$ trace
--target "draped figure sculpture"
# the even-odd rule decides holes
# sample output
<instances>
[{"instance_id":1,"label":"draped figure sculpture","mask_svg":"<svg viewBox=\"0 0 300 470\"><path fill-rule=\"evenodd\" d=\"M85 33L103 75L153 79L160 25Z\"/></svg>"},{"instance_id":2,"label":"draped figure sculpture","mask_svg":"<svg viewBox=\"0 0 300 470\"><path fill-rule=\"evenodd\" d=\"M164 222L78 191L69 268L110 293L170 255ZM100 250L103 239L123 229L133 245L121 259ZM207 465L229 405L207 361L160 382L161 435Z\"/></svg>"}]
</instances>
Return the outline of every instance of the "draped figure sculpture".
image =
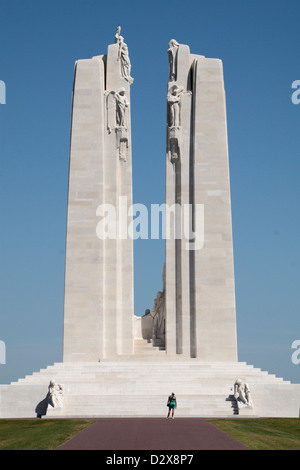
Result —
<instances>
[{"instance_id":1,"label":"draped figure sculpture","mask_svg":"<svg viewBox=\"0 0 300 470\"><path fill-rule=\"evenodd\" d=\"M132 84L134 80L131 76L131 63L129 57L128 47L120 33L121 32L121 28L119 25L115 36L115 42L118 43L119 47L118 57L118 61L120 61L121 70L121 74L130 84L131 85Z\"/></svg>"}]
</instances>

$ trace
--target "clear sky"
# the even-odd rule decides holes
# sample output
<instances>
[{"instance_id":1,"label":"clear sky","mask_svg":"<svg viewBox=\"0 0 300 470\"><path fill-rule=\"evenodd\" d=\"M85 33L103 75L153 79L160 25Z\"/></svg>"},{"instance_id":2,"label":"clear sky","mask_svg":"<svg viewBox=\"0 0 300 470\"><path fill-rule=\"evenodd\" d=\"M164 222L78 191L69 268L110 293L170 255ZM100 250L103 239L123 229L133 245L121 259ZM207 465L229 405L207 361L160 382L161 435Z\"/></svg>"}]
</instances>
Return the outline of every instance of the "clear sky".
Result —
<instances>
[{"instance_id":1,"label":"clear sky","mask_svg":"<svg viewBox=\"0 0 300 470\"><path fill-rule=\"evenodd\" d=\"M292 103L292 82L300 79L300 0L180 0L125 1L77 0L0 0L0 79L6 83L6 105L0 105L0 211L1 215L0 260L0 338L6 344L6 364L0 364L0 383L7 383L62 360L64 273L71 105L74 61L106 53L108 44L113 43L117 25L122 24L122 33L129 48L134 83L131 88L134 203L163 203L165 196L165 155L166 87L168 76L167 48L171 38L190 46L191 53L222 59L226 91L233 225L239 359L296 383L300 383L300 366L292 363L292 342L300 338L300 253L299 246L300 160L300 106ZM135 314L139 315L152 306L155 295L162 287L161 277L164 259L164 242L160 240L136 240L135 245Z\"/></svg>"}]
</instances>

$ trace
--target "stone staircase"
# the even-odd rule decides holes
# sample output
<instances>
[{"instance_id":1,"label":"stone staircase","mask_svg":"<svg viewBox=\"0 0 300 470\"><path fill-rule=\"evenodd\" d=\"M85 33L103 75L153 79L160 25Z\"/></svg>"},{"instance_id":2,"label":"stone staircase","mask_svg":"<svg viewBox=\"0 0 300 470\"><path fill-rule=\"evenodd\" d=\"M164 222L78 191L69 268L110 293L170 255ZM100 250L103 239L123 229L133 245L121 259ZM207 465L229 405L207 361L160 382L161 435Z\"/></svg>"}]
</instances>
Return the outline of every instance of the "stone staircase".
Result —
<instances>
[{"instance_id":1,"label":"stone staircase","mask_svg":"<svg viewBox=\"0 0 300 470\"><path fill-rule=\"evenodd\" d=\"M170 358L161 350L144 341L136 341L134 356L124 356L95 363L87 362L57 363L10 384L0 386L0 418L9 418L34 417L44 404L50 379L64 386L64 407L55 409L48 405L46 417L128 417L132 416L163 417L167 414L167 398L171 392L175 392L178 400L177 417L231 417L238 413L233 395L233 385L238 377L249 384L254 408L253 414L260 416L299 416L300 390L299 385L295 385L243 362L202 362L197 359L189 359L181 357Z\"/></svg>"},{"instance_id":2,"label":"stone staircase","mask_svg":"<svg viewBox=\"0 0 300 470\"><path fill-rule=\"evenodd\" d=\"M166 357L165 350L164 346L158 342L154 344L151 340L142 340L136 339L134 343L134 355L138 357L142 356L146 356L151 358L155 357L158 358L160 357L164 361Z\"/></svg>"}]
</instances>

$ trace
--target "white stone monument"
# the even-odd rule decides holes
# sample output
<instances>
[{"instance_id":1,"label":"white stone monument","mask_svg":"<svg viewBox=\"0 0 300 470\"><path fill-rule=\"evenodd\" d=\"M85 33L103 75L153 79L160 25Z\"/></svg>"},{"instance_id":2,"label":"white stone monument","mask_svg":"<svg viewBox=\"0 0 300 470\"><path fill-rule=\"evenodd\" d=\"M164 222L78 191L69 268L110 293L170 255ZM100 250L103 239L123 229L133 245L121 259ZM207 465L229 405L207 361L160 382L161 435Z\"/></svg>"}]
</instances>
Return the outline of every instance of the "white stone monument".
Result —
<instances>
[{"instance_id":1,"label":"white stone monument","mask_svg":"<svg viewBox=\"0 0 300 470\"><path fill-rule=\"evenodd\" d=\"M63 361L8 385L0 385L0 418L43 417L166 416L166 398L174 391L178 401L177 416L226 417L236 413L254 416L299 417L300 387L238 360L237 349L234 274L225 95L221 60L191 54L187 45L182 45L173 39L168 46L169 76L166 97L167 106L166 193L166 249L162 279L163 289L156 294L152 310L147 309L145 317L134 316L133 289L133 239L128 233L128 209L132 204L132 178L130 105L131 67L127 46L118 26L114 44L108 46L107 54L75 62L72 114L66 256ZM114 211L115 225L105 226L106 212ZM122 392L122 407L116 406ZM251 403L249 388L251 383Z\"/></svg>"},{"instance_id":2,"label":"white stone monument","mask_svg":"<svg viewBox=\"0 0 300 470\"><path fill-rule=\"evenodd\" d=\"M123 225L118 212L124 204L124 214L132 204L132 169L131 146L130 91L133 80L130 75L130 64L128 49L118 27L114 44L108 46L107 54L75 62L72 114L66 256L63 361L95 361L121 354L133 354L133 318L134 314L133 283L133 242L132 237L127 236L127 218ZM104 225L106 211L115 211L116 219L115 233L106 233L107 229Z\"/></svg>"},{"instance_id":3,"label":"white stone monument","mask_svg":"<svg viewBox=\"0 0 300 470\"><path fill-rule=\"evenodd\" d=\"M167 356L182 355L187 358L199 358L204 361L237 360L236 320L228 153L225 96L221 61L190 54L189 47L172 40L169 46L169 78L167 92L166 206L175 209L175 218L167 209L166 226L170 236L166 239L166 255L164 275L164 292L160 293L153 328L154 343L163 342ZM132 239L119 236L120 223L116 228L116 237L102 240L95 236L96 215L105 215L98 209L110 203L118 210L120 197L129 206L132 202L132 183L130 121L130 86L132 82L128 49L118 27L115 44L108 47L107 55L77 61L75 71L72 118L69 188L66 263L64 330L64 361L99 360L117 355L133 354L133 256Z\"/></svg>"},{"instance_id":4,"label":"white stone monument","mask_svg":"<svg viewBox=\"0 0 300 470\"><path fill-rule=\"evenodd\" d=\"M165 285L166 319L166 353L180 354L205 361L237 361L236 318L230 190L225 97L222 64L221 60L190 54L189 47L172 40L169 46L169 75L167 99L168 103L166 173L166 204L170 207L177 205L175 218L170 216L165 224L170 227L170 239L166 240Z\"/></svg>"}]
</instances>

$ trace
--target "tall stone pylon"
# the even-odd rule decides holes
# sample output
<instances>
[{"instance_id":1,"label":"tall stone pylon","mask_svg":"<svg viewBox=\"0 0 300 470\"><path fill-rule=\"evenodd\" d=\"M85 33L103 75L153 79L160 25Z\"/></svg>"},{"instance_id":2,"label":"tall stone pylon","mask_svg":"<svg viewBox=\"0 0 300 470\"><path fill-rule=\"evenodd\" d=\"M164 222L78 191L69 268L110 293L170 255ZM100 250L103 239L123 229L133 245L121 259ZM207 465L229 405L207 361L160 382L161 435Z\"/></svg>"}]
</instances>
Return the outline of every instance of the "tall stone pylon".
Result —
<instances>
[{"instance_id":1,"label":"tall stone pylon","mask_svg":"<svg viewBox=\"0 0 300 470\"><path fill-rule=\"evenodd\" d=\"M167 355L180 355L205 361L237 361L237 353L235 292L230 188L225 97L222 60L191 54L188 46L179 44L176 40L171 40L168 51L169 59L169 74L167 98L166 206L174 209L175 217L170 217L170 210L166 218L166 253L164 281L166 328L165 337Z\"/></svg>"},{"instance_id":2,"label":"tall stone pylon","mask_svg":"<svg viewBox=\"0 0 300 470\"><path fill-rule=\"evenodd\" d=\"M118 28L115 37L115 43L108 46L107 54L77 61L75 65L72 112L66 250L63 353L63 361L95 361L124 354L133 354L133 317L134 313L133 280L133 240L127 230L127 217L128 209L132 204L132 173L130 105L131 67L127 46Z\"/></svg>"}]
</instances>

